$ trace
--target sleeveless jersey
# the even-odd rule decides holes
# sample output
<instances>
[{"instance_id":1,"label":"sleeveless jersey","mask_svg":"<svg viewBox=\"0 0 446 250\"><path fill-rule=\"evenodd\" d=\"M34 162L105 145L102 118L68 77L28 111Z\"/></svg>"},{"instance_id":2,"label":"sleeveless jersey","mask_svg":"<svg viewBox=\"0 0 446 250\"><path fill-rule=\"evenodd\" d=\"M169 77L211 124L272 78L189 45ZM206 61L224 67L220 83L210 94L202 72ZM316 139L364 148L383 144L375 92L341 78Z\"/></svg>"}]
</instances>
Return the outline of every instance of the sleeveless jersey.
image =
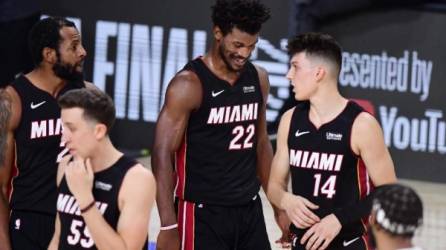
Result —
<instances>
[{"instance_id":1,"label":"sleeveless jersey","mask_svg":"<svg viewBox=\"0 0 446 250\"><path fill-rule=\"evenodd\" d=\"M72 249L97 249L93 240L90 235L75 198L69 190L65 177L62 178L58 191L57 210L59 214L61 229L59 241L59 250ZM93 196L96 202L96 206L103 216L106 221L112 228L116 230L120 214L118 203L118 197L122 182L128 170L137 164L136 161L123 155L119 160L110 167L104 170L94 173ZM147 239L144 247L143 249L147 249ZM133 197L137 199L139 197Z\"/></svg>"},{"instance_id":2,"label":"sleeveless jersey","mask_svg":"<svg viewBox=\"0 0 446 250\"><path fill-rule=\"evenodd\" d=\"M38 88L29 81L25 76L21 75L11 85L20 97L22 112L19 125L14 132L16 151L16 164L18 173L13 179L10 205L13 210L29 211L55 215L56 209L56 181L57 165L56 161L58 156L62 151L61 143L62 123L60 119L60 108L57 103L57 99L45 91ZM84 87L84 82L80 83L69 83L60 91L59 96L69 90Z\"/></svg>"},{"instance_id":3,"label":"sleeveless jersey","mask_svg":"<svg viewBox=\"0 0 446 250\"><path fill-rule=\"evenodd\" d=\"M351 148L351 133L353 122L363 109L355 103L350 101L342 112L334 120L322 125L318 130L309 119L309 103L305 102L295 107L290 124L290 129L288 135L288 143L290 167L293 194L304 197L320 207L314 211L321 218L335 211L339 208L358 201L366 196L371 188L365 166L359 156L354 153ZM343 226L338 236L348 238L360 236L365 232L366 227L364 219L351 224ZM306 230L298 229L292 225L292 231L296 233L299 238Z\"/></svg>"},{"instance_id":4,"label":"sleeveless jersey","mask_svg":"<svg viewBox=\"0 0 446 250\"><path fill-rule=\"evenodd\" d=\"M259 113L263 104L263 99L257 71L253 64L247 62L237 81L232 85L216 76L205 64L200 57L187 64L183 70L189 70L195 72L201 82L202 92L202 102L199 108L190 115L183 142L176 155L176 162L177 180L176 195L181 199L199 203L219 205L238 205L247 203L259 192L260 183L256 176L256 166L257 126Z\"/></svg>"}]
</instances>

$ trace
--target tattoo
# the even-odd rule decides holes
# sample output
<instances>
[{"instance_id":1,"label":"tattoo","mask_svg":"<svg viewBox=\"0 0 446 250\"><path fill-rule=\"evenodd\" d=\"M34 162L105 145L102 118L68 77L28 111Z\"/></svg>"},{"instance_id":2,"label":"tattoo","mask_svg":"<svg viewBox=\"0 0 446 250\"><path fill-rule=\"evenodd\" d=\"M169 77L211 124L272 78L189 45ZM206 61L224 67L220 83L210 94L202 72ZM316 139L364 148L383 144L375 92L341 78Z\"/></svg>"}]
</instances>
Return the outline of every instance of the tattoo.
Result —
<instances>
[{"instance_id":1,"label":"tattoo","mask_svg":"<svg viewBox=\"0 0 446 250\"><path fill-rule=\"evenodd\" d=\"M9 120L11 113L11 106L9 95L2 89L0 89L0 165L2 165L5 159L6 139L6 133Z\"/></svg>"}]
</instances>

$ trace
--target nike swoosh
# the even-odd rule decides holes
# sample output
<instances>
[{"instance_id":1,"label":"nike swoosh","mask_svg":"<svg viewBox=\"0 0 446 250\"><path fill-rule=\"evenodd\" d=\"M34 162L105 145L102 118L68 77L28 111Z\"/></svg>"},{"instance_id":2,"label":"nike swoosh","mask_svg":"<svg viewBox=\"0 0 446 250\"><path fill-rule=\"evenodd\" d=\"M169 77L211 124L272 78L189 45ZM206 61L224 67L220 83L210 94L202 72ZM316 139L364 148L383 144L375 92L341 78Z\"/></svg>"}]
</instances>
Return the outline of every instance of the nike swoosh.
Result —
<instances>
[{"instance_id":1,"label":"nike swoosh","mask_svg":"<svg viewBox=\"0 0 446 250\"><path fill-rule=\"evenodd\" d=\"M296 137L298 137L302 135L310 133L309 131L299 132L299 130L297 130L295 134Z\"/></svg>"},{"instance_id":2,"label":"nike swoosh","mask_svg":"<svg viewBox=\"0 0 446 250\"><path fill-rule=\"evenodd\" d=\"M343 246L346 247L348 246L360 238L361 237L357 237L349 241L345 241L344 239L343 243Z\"/></svg>"},{"instance_id":3,"label":"nike swoosh","mask_svg":"<svg viewBox=\"0 0 446 250\"><path fill-rule=\"evenodd\" d=\"M30 109L35 109L44 104L45 102L46 104L46 101L42 101L42 102L36 104L35 105L32 101L30 107L32 108Z\"/></svg>"},{"instance_id":4,"label":"nike swoosh","mask_svg":"<svg viewBox=\"0 0 446 250\"><path fill-rule=\"evenodd\" d=\"M216 92L212 91L212 97L215 97L219 95L223 92L224 92L224 90L220 90L222 91Z\"/></svg>"}]
</instances>

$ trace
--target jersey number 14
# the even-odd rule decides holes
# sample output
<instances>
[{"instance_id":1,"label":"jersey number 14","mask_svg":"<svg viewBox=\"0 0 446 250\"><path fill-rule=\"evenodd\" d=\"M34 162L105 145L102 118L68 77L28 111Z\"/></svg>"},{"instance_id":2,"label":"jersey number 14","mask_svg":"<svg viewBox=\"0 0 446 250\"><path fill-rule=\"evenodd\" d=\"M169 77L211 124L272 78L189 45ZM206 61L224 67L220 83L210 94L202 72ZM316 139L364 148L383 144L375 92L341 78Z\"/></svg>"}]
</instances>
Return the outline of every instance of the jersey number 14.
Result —
<instances>
[{"instance_id":1,"label":"jersey number 14","mask_svg":"<svg viewBox=\"0 0 446 250\"><path fill-rule=\"evenodd\" d=\"M337 175L332 175L326 180L322 186L321 185L321 179L322 175L320 174L316 174L314 175L315 181L313 196L315 196L315 197L319 196L319 193L327 196L327 198L331 199L334 195L336 192L335 188L336 180Z\"/></svg>"}]
</instances>

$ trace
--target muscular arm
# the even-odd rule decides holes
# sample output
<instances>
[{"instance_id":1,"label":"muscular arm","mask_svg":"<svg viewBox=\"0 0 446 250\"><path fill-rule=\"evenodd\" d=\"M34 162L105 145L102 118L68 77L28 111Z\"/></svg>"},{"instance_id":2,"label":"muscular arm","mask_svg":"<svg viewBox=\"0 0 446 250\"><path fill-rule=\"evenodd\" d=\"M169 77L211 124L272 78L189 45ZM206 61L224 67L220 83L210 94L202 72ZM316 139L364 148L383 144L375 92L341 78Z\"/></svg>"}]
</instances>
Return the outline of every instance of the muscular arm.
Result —
<instances>
[{"instance_id":1,"label":"muscular arm","mask_svg":"<svg viewBox=\"0 0 446 250\"><path fill-rule=\"evenodd\" d=\"M136 250L142 248L147 237L147 233L151 209L152 209L155 198L155 181L152 174L140 164L131 168L127 173L124 179L119 193L118 204L121 211L116 231L107 223L99 210L95 207L82 214L91 235L98 249L110 250L117 249Z\"/></svg>"},{"instance_id":2,"label":"muscular arm","mask_svg":"<svg viewBox=\"0 0 446 250\"><path fill-rule=\"evenodd\" d=\"M157 192L156 199L161 222L161 226L168 226L177 223L175 211L173 194L174 190L174 165L175 153L182 143L190 114L193 110L199 107L202 97L202 89L198 78L193 72L187 71L183 71L173 78L167 89L165 101L158 119L155 131L155 137L151 161L152 167L157 183Z\"/></svg>"},{"instance_id":3,"label":"muscular arm","mask_svg":"<svg viewBox=\"0 0 446 250\"><path fill-rule=\"evenodd\" d=\"M268 187L268 183L273 155L272 147L267 133L266 118L266 109L269 91L269 87L270 87L267 73L264 69L257 66L262 94L263 100L263 104L259 113L259 118L257 126L257 174L260 179L263 188L266 194Z\"/></svg>"},{"instance_id":4,"label":"muscular arm","mask_svg":"<svg viewBox=\"0 0 446 250\"><path fill-rule=\"evenodd\" d=\"M20 100L16 92L11 88L13 87L8 87L5 92L10 99L10 114L9 121L5 122L6 126L6 131L1 132L7 138L1 138L5 140L4 149L2 149L4 156L3 162L0 162L0 189L1 187L0 196L0 242L3 242L0 245L0 249L3 250L3 249L7 250L11 249L9 239L9 215L8 192L8 187L10 179L11 171L13 163L15 142L14 139L14 131L18 124L20 119L21 113L21 105Z\"/></svg>"}]
</instances>

